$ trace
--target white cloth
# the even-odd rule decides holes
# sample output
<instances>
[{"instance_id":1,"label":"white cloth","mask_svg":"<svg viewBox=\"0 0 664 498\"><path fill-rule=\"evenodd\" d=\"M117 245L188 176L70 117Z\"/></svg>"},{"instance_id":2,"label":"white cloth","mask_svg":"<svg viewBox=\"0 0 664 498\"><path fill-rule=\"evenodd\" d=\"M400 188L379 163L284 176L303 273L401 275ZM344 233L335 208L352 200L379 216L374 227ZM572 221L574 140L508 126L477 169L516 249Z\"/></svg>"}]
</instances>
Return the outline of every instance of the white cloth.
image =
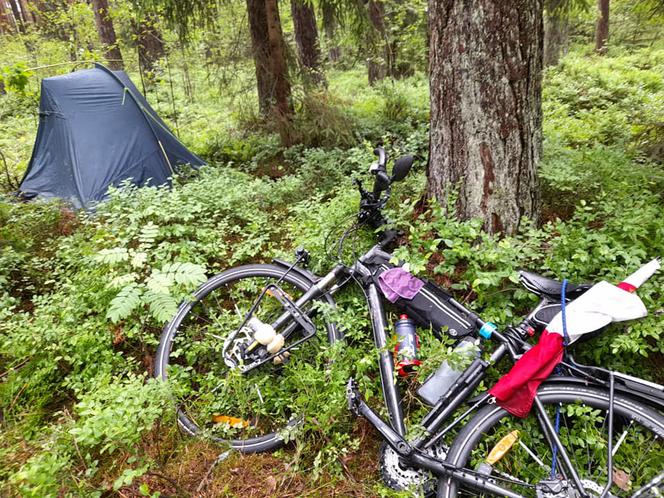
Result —
<instances>
[{"instance_id":1,"label":"white cloth","mask_svg":"<svg viewBox=\"0 0 664 498\"><path fill-rule=\"evenodd\" d=\"M660 263L658 259L654 259L645 265L625 279L622 281L636 288L638 288L660 268Z\"/></svg>"},{"instance_id":2,"label":"white cloth","mask_svg":"<svg viewBox=\"0 0 664 498\"><path fill-rule=\"evenodd\" d=\"M647 310L641 299L635 294L625 291L603 280L592 287L579 297L566 306L567 331L571 343L578 339L581 335L598 330L612 322L618 322L640 318L647 316ZM562 312L559 312L546 327L549 332L553 332L563 335L563 329Z\"/></svg>"}]
</instances>

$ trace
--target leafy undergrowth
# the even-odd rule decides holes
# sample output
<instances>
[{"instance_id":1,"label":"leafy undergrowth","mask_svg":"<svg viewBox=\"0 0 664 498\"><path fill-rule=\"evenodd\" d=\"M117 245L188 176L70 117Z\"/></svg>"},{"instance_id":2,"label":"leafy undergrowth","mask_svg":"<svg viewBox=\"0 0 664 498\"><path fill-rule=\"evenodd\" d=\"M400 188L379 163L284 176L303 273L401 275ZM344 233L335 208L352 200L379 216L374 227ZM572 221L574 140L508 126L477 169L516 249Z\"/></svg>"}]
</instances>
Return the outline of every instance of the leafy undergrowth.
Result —
<instances>
[{"instance_id":1,"label":"leafy undergrowth","mask_svg":"<svg viewBox=\"0 0 664 498\"><path fill-rule=\"evenodd\" d=\"M332 135L319 130L305 139L318 146L283 148L260 128L231 137L207 135L196 146L216 162L190 179L178 179L172 189L121 187L93 214L74 213L58 204L0 202L0 401L1 411L0 494L10 496L313 496L361 496L392 495L379 484L377 468L378 438L364 422L353 420L346 410L343 386L349 375L357 376L370 402L377 403L380 391L369 323L360 293L351 291L337 297L342 310L337 318L348 331L348 348L331 351L337 361L330 377L311 378L311 396L299 407L307 417L306 427L289 447L272 455L233 456L213 466L223 448L181 436L177 431L167 386L148 380L159 333L176 306L203 278L232 265L292 256L292 249L301 244L312 252L312 270L321 273L332 265L325 252L325 234L343 229L351 221L359 200L349 181L353 175L366 180L373 142L381 137L392 153L413 152L427 156L426 86L421 75L407 81L355 92L352 102L332 97L323 104L333 108L335 122L350 131L331 144ZM661 100L664 95L662 50L648 49L629 55L599 58L573 53L547 73L545 92L545 159L541 167L545 204L543 225L536 227L525 220L520 234L500 239L483 234L477 221L460 222L445 216L440 206L422 204L424 161L419 161L410 179L396 187L389 207L392 220L407 232L397 253L413 270L442 284L484 317L503 324L514 323L535 301L516 281L516 270L523 267L573 281L618 280L648 259L664 254L663 165L651 152L660 146ZM617 327L576 349L584 359L658 381L664 379L661 316L654 312L644 320ZM664 310L664 275L656 275L639 293L650 311ZM358 72L336 74L329 87L341 95L358 86ZM441 348L423 339L424 357L441 358ZM371 244L371 233L362 233L356 250Z\"/></svg>"}]
</instances>

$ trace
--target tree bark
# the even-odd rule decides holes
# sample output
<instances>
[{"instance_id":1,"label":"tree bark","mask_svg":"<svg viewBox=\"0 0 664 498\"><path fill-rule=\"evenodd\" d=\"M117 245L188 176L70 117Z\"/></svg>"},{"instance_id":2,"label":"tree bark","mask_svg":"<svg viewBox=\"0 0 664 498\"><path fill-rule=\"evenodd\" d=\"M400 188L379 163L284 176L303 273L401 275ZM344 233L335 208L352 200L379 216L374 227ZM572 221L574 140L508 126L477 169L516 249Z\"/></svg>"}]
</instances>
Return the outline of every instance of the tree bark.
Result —
<instances>
[{"instance_id":1,"label":"tree bark","mask_svg":"<svg viewBox=\"0 0 664 498\"><path fill-rule=\"evenodd\" d=\"M456 213L462 219L481 218L487 232L512 234L517 230L522 215L537 221L540 199L536 167L541 154L541 84L543 29L543 0L516 0L512 2L498 2L491 0L429 0L430 56L429 70L431 103L430 126L430 156L427 171L427 194L447 207L451 199L456 199Z\"/></svg>"},{"instance_id":2,"label":"tree bark","mask_svg":"<svg viewBox=\"0 0 664 498\"><path fill-rule=\"evenodd\" d=\"M121 52L117 42L116 36L112 20L109 14L108 0L92 0L92 3L97 30L101 41L106 51L105 55L108 64L111 69L118 70L123 69L124 65Z\"/></svg>"},{"instance_id":3,"label":"tree bark","mask_svg":"<svg viewBox=\"0 0 664 498\"><path fill-rule=\"evenodd\" d=\"M291 0L291 12L293 20L295 38L297 49L299 62L303 70L305 82L312 82L317 85L325 85L325 78L320 65L321 58L318 33L313 6L305 0Z\"/></svg>"},{"instance_id":4,"label":"tree bark","mask_svg":"<svg viewBox=\"0 0 664 498\"><path fill-rule=\"evenodd\" d=\"M266 116L270 113L271 108L274 97L274 83L271 70L270 50L270 46L268 34L267 19L265 4L265 0L246 0L247 6L249 25L252 42L252 50L256 73L259 108L261 115Z\"/></svg>"},{"instance_id":5,"label":"tree bark","mask_svg":"<svg viewBox=\"0 0 664 498\"><path fill-rule=\"evenodd\" d=\"M389 52L385 38L386 34L384 5L381 0L369 0L367 6L369 19L375 31L377 38L373 45L374 45L371 56L368 62L368 79L370 86L387 77L389 70Z\"/></svg>"},{"instance_id":6,"label":"tree bark","mask_svg":"<svg viewBox=\"0 0 664 498\"><path fill-rule=\"evenodd\" d=\"M14 21L17 31L21 33L25 33L25 26L17 0L9 0L9 4L13 15Z\"/></svg>"},{"instance_id":7,"label":"tree bark","mask_svg":"<svg viewBox=\"0 0 664 498\"><path fill-rule=\"evenodd\" d=\"M12 17L11 13L7 10L7 6L4 0L0 0L0 34L11 33L13 30L13 26Z\"/></svg>"},{"instance_id":8,"label":"tree bark","mask_svg":"<svg viewBox=\"0 0 664 498\"><path fill-rule=\"evenodd\" d=\"M568 44L569 24L566 18L554 12L547 14L544 26L544 66L554 66L558 64L561 54L566 53Z\"/></svg>"},{"instance_id":9,"label":"tree bark","mask_svg":"<svg viewBox=\"0 0 664 498\"><path fill-rule=\"evenodd\" d=\"M165 49L161 34L156 26L157 20L156 15L149 15L144 19L138 23L135 29L136 33L138 55L140 66L146 71L150 73L154 71L155 64L159 59L163 57L165 53Z\"/></svg>"},{"instance_id":10,"label":"tree bark","mask_svg":"<svg viewBox=\"0 0 664 498\"><path fill-rule=\"evenodd\" d=\"M285 46L278 9L277 0L246 0L252 45L252 49L256 73L259 107L261 114L274 120L277 125L282 144L287 145L291 144L291 123L293 110L290 101L291 92L286 59Z\"/></svg>"},{"instance_id":11,"label":"tree bark","mask_svg":"<svg viewBox=\"0 0 664 498\"><path fill-rule=\"evenodd\" d=\"M271 65L271 71L274 82L274 102L271 114L277 125L282 145L292 145L292 137L291 122L293 111L290 101L291 90L286 59L285 46L278 8L278 0L265 0Z\"/></svg>"},{"instance_id":12,"label":"tree bark","mask_svg":"<svg viewBox=\"0 0 664 498\"><path fill-rule=\"evenodd\" d=\"M341 56L341 50L335 40L335 35L337 27L337 21L334 6L329 2L325 2L322 7L323 27L328 48L327 53L328 60L333 63L338 61Z\"/></svg>"},{"instance_id":13,"label":"tree bark","mask_svg":"<svg viewBox=\"0 0 664 498\"><path fill-rule=\"evenodd\" d=\"M26 24L32 24L36 23L36 18L33 10L31 9L27 0L18 0L21 8L23 19Z\"/></svg>"},{"instance_id":14,"label":"tree bark","mask_svg":"<svg viewBox=\"0 0 664 498\"><path fill-rule=\"evenodd\" d=\"M596 52L602 54L606 52L606 46L609 36L609 8L610 4L609 0L598 0L598 6L599 16L597 21L595 43L595 48Z\"/></svg>"}]
</instances>

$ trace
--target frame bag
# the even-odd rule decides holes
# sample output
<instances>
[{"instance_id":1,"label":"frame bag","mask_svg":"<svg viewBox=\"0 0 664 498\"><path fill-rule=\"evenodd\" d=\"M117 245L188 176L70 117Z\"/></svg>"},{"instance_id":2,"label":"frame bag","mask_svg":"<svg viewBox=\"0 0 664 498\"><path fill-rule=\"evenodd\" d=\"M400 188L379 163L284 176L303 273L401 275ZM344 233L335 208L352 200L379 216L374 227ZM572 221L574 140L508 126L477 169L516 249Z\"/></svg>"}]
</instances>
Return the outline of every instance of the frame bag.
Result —
<instances>
[{"instance_id":1,"label":"frame bag","mask_svg":"<svg viewBox=\"0 0 664 498\"><path fill-rule=\"evenodd\" d=\"M435 335L439 338L445 333L455 338L459 339L476 332L474 314L457 303L456 305L451 303L452 296L431 282L422 279L424 285L410 300L403 297L397 298L394 304L398 310L406 314L415 321L417 325L423 328L431 328ZM373 282L381 289L379 277L383 272L396 267L386 262L382 262L373 269L372 276Z\"/></svg>"}]
</instances>

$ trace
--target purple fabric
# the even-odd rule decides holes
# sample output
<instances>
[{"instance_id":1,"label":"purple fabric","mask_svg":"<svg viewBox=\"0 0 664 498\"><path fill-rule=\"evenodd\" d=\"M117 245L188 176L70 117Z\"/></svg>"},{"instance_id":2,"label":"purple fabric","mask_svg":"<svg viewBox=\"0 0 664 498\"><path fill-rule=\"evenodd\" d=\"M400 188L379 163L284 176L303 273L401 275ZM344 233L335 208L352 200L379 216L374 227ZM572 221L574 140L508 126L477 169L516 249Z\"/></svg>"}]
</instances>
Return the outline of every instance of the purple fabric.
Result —
<instances>
[{"instance_id":1,"label":"purple fabric","mask_svg":"<svg viewBox=\"0 0 664 498\"><path fill-rule=\"evenodd\" d=\"M400 297L407 299L412 299L421 289L424 285L424 282L401 268L397 267L388 270L379 275L378 279L379 287L387 299L393 303Z\"/></svg>"}]
</instances>

